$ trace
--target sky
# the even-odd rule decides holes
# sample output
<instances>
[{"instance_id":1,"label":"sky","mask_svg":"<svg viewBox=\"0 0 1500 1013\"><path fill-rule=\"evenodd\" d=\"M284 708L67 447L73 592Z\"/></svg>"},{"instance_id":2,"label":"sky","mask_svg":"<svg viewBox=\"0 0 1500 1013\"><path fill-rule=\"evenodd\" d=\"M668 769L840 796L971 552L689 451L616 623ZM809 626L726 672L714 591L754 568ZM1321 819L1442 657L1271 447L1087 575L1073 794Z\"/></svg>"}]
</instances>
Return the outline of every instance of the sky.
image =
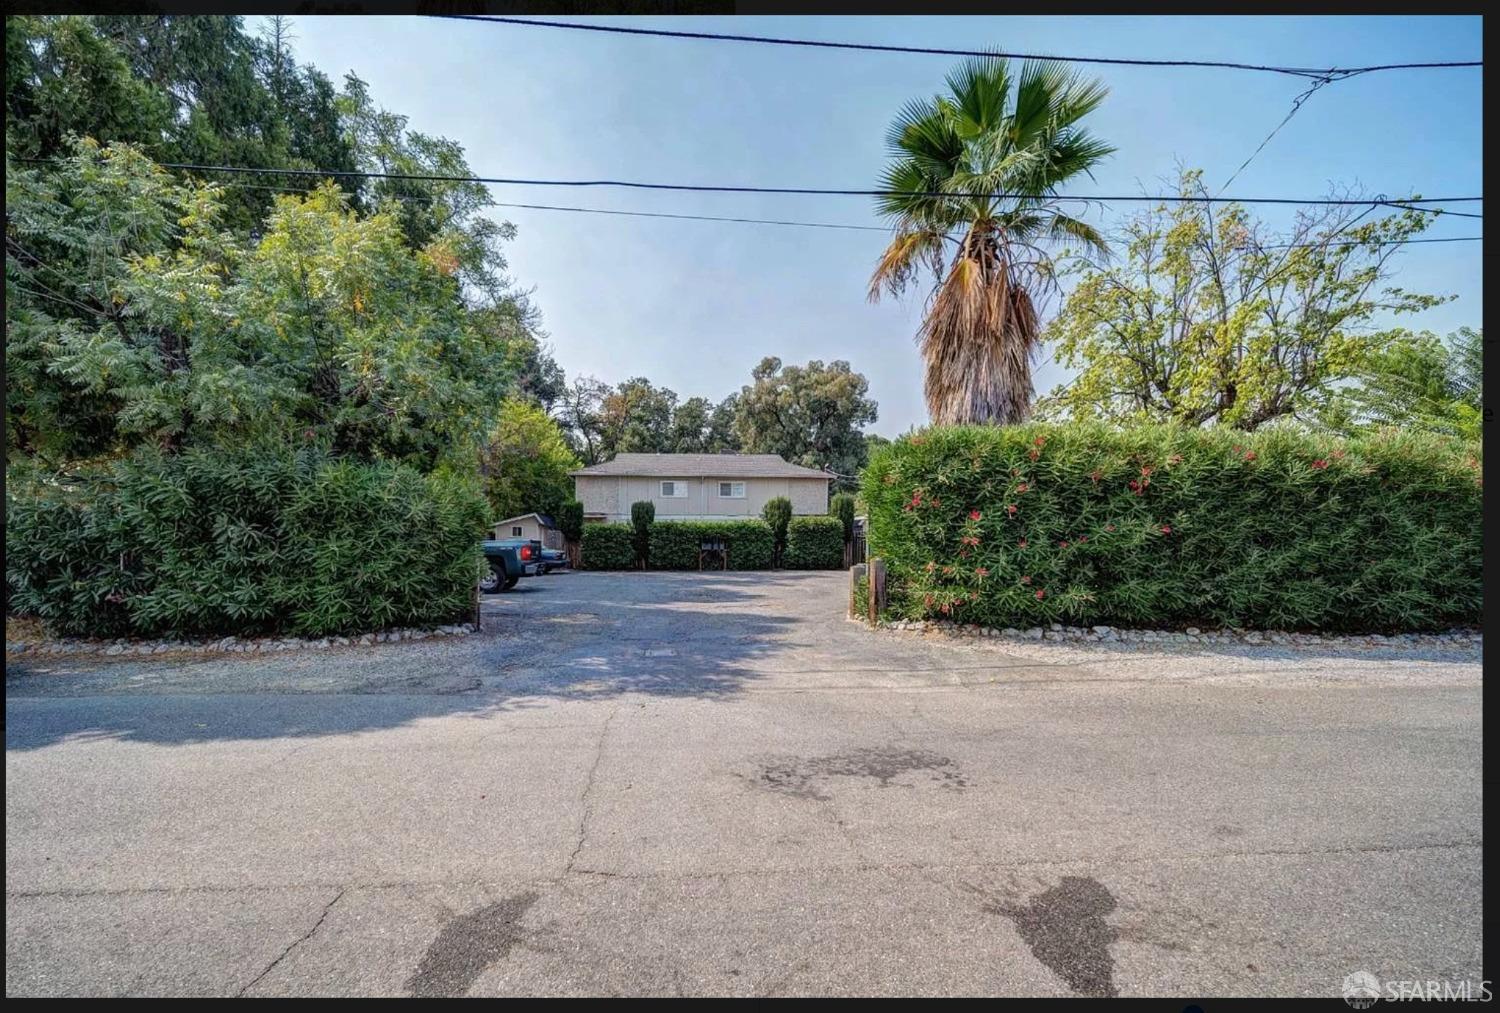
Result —
<instances>
[{"instance_id":1,"label":"sky","mask_svg":"<svg viewBox=\"0 0 1500 1013\"><path fill-rule=\"evenodd\" d=\"M416 17L297 17L293 19L297 56L335 79L356 71L379 104L409 117L411 129L458 140L477 175L553 179L620 179L685 183L870 189L885 163L885 130L904 102L937 93L957 57L829 50L633 36ZM864 293L885 238L882 233L623 217L499 207L491 210L519 230L506 250L510 276L538 305L553 352L569 376L592 375L612 383L640 375L679 394L719 399L739 389L765 355L791 362L844 359L868 378L880 419L866 430L892 437L927 421L914 339L927 289L871 305ZM1199 59L1319 67L1482 58L1482 21L1476 17L677 17L556 19L593 23L899 45L1153 59ZM1481 68L1367 74L1320 89L1235 180L1230 195L1316 197L1352 185L1372 194L1482 195ZM1179 165L1202 168L1210 185L1222 183L1280 121L1306 82L1287 76L1218 69L1089 66L1112 90L1087 125L1119 149L1090 179L1068 189L1081 194L1169 193ZM496 186L495 201L877 225L870 197L676 193L594 188ZM1397 285L1412 291L1457 295L1458 299L1399 322L1441 333L1482 322L1481 242L1406 246L1396 258ZM1042 394L1069 376L1043 349L1034 381ZM1446 218L1425 236L1480 235L1482 221ZM1134 209L1119 203L1103 211L1103 224L1120 221ZM1280 225L1290 212L1270 209L1261 216Z\"/></svg>"}]
</instances>

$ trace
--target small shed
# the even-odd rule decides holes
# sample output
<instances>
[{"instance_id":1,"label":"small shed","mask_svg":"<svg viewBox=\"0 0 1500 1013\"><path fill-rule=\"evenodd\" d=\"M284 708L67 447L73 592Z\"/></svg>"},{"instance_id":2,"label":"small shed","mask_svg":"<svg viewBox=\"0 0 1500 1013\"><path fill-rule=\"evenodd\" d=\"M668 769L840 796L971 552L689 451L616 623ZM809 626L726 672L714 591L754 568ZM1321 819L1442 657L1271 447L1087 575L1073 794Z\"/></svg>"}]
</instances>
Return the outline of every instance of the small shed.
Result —
<instances>
[{"instance_id":1,"label":"small shed","mask_svg":"<svg viewBox=\"0 0 1500 1013\"><path fill-rule=\"evenodd\" d=\"M545 548L565 549L565 539L555 522L549 515L534 512L505 519L495 523L494 534L496 539L521 538L540 541Z\"/></svg>"}]
</instances>

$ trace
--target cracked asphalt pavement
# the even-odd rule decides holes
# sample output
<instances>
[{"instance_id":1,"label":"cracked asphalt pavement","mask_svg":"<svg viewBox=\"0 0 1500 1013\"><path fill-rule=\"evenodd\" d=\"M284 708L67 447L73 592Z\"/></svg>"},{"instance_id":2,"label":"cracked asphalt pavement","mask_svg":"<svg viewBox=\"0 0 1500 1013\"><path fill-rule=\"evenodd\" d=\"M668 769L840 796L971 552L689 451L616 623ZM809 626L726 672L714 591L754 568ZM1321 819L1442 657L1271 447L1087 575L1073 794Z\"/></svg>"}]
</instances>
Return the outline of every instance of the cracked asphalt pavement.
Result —
<instances>
[{"instance_id":1,"label":"cracked asphalt pavement","mask_svg":"<svg viewBox=\"0 0 1500 1013\"><path fill-rule=\"evenodd\" d=\"M487 601L480 635L342 650L166 662L28 658L10 663L6 683L6 995L964 995L1339 996L1345 975L1366 970L1380 980L1482 980L1482 728L1480 654L1230 646L1027 646L866 629L844 619L844 574L575 574L535 578Z\"/></svg>"}]
</instances>

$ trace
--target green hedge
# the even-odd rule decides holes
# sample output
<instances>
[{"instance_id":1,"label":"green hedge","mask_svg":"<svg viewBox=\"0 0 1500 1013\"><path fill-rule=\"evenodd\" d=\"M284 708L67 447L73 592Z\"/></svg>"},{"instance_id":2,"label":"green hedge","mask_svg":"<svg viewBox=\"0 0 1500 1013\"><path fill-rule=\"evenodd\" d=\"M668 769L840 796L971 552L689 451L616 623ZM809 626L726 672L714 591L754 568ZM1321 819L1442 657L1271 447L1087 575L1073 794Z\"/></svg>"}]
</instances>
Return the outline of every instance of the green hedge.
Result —
<instances>
[{"instance_id":1,"label":"green hedge","mask_svg":"<svg viewBox=\"0 0 1500 1013\"><path fill-rule=\"evenodd\" d=\"M311 450L232 453L191 451L173 457L145 453L68 488L31 486L7 491L6 560L10 609L37 617L56 633L94 637L289 633L316 635L458 621L470 615L486 515L484 500L472 484L391 464L347 463Z\"/></svg>"},{"instance_id":2,"label":"green hedge","mask_svg":"<svg viewBox=\"0 0 1500 1013\"><path fill-rule=\"evenodd\" d=\"M1480 446L1399 432L1349 443L1279 430L1249 434L1233 430L1146 426L1117 431L1097 426L938 427L900 440L878 453L863 475L862 493L869 510L870 554L887 560L891 612L906 618L946 618L998 626L1030 626L1058 620L1082 624L1224 624L1276 629L1418 630L1479 623L1482 611Z\"/></svg>"},{"instance_id":3,"label":"green hedge","mask_svg":"<svg viewBox=\"0 0 1500 1013\"><path fill-rule=\"evenodd\" d=\"M634 541L634 530L630 524L620 523L586 523L582 528L581 549L581 561L583 568L591 570L609 570L632 569L636 567L636 551Z\"/></svg>"},{"instance_id":4,"label":"green hedge","mask_svg":"<svg viewBox=\"0 0 1500 1013\"><path fill-rule=\"evenodd\" d=\"M752 570L771 569L773 562L774 537L769 524L757 519L718 521L657 521L650 526L650 564L653 569L698 569L700 543L706 539L722 539L728 543L728 568L734 570Z\"/></svg>"},{"instance_id":5,"label":"green hedge","mask_svg":"<svg viewBox=\"0 0 1500 1013\"><path fill-rule=\"evenodd\" d=\"M787 544L782 558L783 567L791 569L842 569L844 548L843 523L840 518L831 516L801 516L792 518L788 527Z\"/></svg>"}]
</instances>

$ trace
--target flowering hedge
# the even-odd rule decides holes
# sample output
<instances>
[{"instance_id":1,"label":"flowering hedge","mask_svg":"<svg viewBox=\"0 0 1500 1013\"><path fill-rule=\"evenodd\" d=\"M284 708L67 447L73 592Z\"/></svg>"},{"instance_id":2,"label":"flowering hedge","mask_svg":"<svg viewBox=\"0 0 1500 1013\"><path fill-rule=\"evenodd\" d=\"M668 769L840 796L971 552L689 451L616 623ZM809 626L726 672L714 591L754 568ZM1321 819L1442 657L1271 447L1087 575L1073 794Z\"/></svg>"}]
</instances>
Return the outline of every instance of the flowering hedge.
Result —
<instances>
[{"instance_id":1,"label":"flowering hedge","mask_svg":"<svg viewBox=\"0 0 1500 1013\"><path fill-rule=\"evenodd\" d=\"M736 519L720 521L657 521L650 525L649 563L652 569L697 569L699 565L699 550L703 540L723 540L728 548L728 570L769 570L773 564L774 536L770 525L760 519Z\"/></svg>"},{"instance_id":2,"label":"flowering hedge","mask_svg":"<svg viewBox=\"0 0 1500 1013\"><path fill-rule=\"evenodd\" d=\"M1119 430L1083 425L936 428L901 439L877 454L863 476L871 555L887 560L890 610L903 618L944 618L1000 626L1030 626L1058 620L1082 624L1223 624L1277 629L1416 630L1479 623L1482 607L1480 446L1402 433L1349 442L1280 430L1263 432L1148 426Z\"/></svg>"},{"instance_id":3,"label":"flowering hedge","mask_svg":"<svg viewBox=\"0 0 1500 1013\"><path fill-rule=\"evenodd\" d=\"M843 565L844 538L842 521L836 516L800 516L792 518L788 527L787 542L782 561L784 567L790 569L840 569Z\"/></svg>"},{"instance_id":4,"label":"flowering hedge","mask_svg":"<svg viewBox=\"0 0 1500 1013\"><path fill-rule=\"evenodd\" d=\"M623 523L586 523L582 529L580 556L582 567L591 570L615 570L636 568L636 552L633 526Z\"/></svg>"}]
</instances>

